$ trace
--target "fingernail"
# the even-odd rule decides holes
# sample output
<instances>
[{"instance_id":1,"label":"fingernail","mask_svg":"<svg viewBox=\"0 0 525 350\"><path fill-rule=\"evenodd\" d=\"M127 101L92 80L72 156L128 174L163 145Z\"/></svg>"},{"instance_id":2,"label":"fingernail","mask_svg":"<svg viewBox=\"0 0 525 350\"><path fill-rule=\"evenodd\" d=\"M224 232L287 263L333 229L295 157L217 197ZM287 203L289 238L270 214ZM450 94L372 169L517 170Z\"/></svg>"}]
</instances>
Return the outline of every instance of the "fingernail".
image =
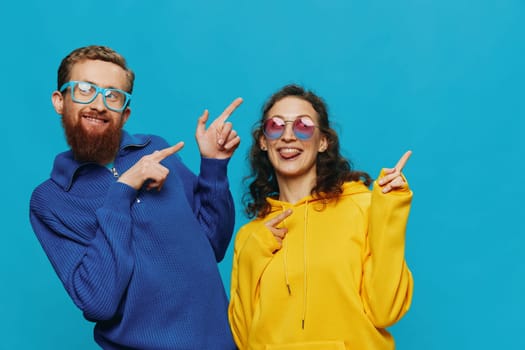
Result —
<instances>
[{"instance_id":1,"label":"fingernail","mask_svg":"<svg viewBox=\"0 0 525 350\"><path fill-rule=\"evenodd\" d=\"M220 139L216 142L220 145L222 145L224 142L224 140L222 139Z\"/></svg>"}]
</instances>

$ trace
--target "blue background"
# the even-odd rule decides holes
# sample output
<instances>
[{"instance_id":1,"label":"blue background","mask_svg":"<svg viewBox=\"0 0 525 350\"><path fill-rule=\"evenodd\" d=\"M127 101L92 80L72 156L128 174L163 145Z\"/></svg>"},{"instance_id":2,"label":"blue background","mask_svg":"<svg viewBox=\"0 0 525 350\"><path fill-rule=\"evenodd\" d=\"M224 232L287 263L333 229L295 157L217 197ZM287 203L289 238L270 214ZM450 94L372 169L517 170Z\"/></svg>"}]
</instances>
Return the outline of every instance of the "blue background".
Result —
<instances>
[{"instance_id":1,"label":"blue background","mask_svg":"<svg viewBox=\"0 0 525 350\"><path fill-rule=\"evenodd\" d=\"M2 159L2 230L0 248L0 349L97 349L92 339L92 328L66 294L32 232L28 219L28 201L33 188L48 177L54 155L66 149L59 117L51 107L50 96L56 85L56 71L61 59L76 47L92 44L107 44L124 55L137 76L128 131L160 134L173 143L183 139L187 145L180 153L192 170L198 170L198 152L193 138L197 118L206 107L215 118L237 95L246 100L231 119L244 141L229 164L232 190L238 206L237 228L247 221L241 212L241 177L246 174L245 154L250 142L249 131L266 97L289 81L303 84L325 98L341 138L344 154L353 160L355 166L376 175L382 167L392 167L407 148L415 151L405 170L415 194L407 235L407 259L415 277L415 293L411 311L392 330L400 349L524 349L525 345L523 316L525 287L524 239L524 103L525 3L521 0L446 0L352 1L348 0L184 1L111 1L58 2L29 0L3 3L0 10L1 61L0 90L4 151ZM219 267L229 290L232 249Z\"/></svg>"}]
</instances>

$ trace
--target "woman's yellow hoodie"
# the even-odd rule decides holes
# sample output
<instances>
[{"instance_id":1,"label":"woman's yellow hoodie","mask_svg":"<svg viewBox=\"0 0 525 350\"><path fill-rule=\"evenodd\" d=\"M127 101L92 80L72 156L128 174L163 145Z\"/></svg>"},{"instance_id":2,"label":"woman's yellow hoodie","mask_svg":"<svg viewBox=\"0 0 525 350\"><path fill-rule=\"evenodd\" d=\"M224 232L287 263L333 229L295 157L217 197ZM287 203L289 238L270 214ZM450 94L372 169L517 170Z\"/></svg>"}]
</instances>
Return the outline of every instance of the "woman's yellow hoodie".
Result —
<instances>
[{"instance_id":1,"label":"woman's yellow hoodie","mask_svg":"<svg viewBox=\"0 0 525 350\"><path fill-rule=\"evenodd\" d=\"M234 338L240 349L303 350L359 349L390 350L395 348L392 337L385 328L395 323L408 311L412 299L413 279L404 258L406 225L409 213L412 193L407 187L384 194L376 183L372 192L362 182L348 182L343 185L344 192L338 200L326 204L309 196L294 204L268 199L272 207L271 213L263 219L256 219L243 226L236 235L231 284L231 299L229 309L229 318ZM264 223L288 208L294 211L283 223L288 231L281 248Z\"/></svg>"}]
</instances>

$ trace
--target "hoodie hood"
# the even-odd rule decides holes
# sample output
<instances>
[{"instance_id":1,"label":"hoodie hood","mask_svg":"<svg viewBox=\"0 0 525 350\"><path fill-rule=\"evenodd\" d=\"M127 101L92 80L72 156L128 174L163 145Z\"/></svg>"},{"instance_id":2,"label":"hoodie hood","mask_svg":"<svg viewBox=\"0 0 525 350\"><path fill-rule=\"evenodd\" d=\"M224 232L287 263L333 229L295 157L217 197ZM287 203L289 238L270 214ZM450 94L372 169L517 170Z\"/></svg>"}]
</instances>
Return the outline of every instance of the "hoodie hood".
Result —
<instances>
[{"instance_id":1,"label":"hoodie hood","mask_svg":"<svg viewBox=\"0 0 525 350\"><path fill-rule=\"evenodd\" d=\"M271 204L271 209L270 213L274 213L278 211L282 211L288 208L298 207L307 203L314 204L323 204L323 198L316 197L309 195L296 202L298 203L293 204L276 199L272 198L267 198L267 202ZM351 195L370 192L369 188L362 182L353 181L351 182L346 182L342 185L343 192L340 197L352 196Z\"/></svg>"}]
</instances>

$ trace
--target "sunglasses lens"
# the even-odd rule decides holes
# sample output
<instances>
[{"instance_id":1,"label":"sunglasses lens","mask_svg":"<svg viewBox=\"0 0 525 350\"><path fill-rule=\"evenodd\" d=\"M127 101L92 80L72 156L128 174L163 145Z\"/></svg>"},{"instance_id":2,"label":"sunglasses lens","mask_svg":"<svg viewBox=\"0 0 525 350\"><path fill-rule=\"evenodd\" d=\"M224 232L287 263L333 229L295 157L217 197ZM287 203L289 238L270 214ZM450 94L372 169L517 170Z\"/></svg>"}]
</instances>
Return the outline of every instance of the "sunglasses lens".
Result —
<instances>
[{"instance_id":1,"label":"sunglasses lens","mask_svg":"<svg viewBox=\"0 0 525 350\"><path fill-rule=\"evenodd\" d=\"M297 119L296 119L293 124L293 131L297 138L304 140L308 139L312 137L315 129L315 125L314 123L310 118L306 117L301 117Z\"/></svg>"},{"instance_id":2,"label":"sunglasses lens","mask_svg":"<svg viewBox=\"0 0 525 350\"><path fill-rule=\"evenodd\" d=\"M265 136L269 139L276 139L280 137L283 133L285 128L285 121L279 118L272 117L274 118L272 118L267 119L264 123L263 132Z\"/></svg>"}]
</instances>

